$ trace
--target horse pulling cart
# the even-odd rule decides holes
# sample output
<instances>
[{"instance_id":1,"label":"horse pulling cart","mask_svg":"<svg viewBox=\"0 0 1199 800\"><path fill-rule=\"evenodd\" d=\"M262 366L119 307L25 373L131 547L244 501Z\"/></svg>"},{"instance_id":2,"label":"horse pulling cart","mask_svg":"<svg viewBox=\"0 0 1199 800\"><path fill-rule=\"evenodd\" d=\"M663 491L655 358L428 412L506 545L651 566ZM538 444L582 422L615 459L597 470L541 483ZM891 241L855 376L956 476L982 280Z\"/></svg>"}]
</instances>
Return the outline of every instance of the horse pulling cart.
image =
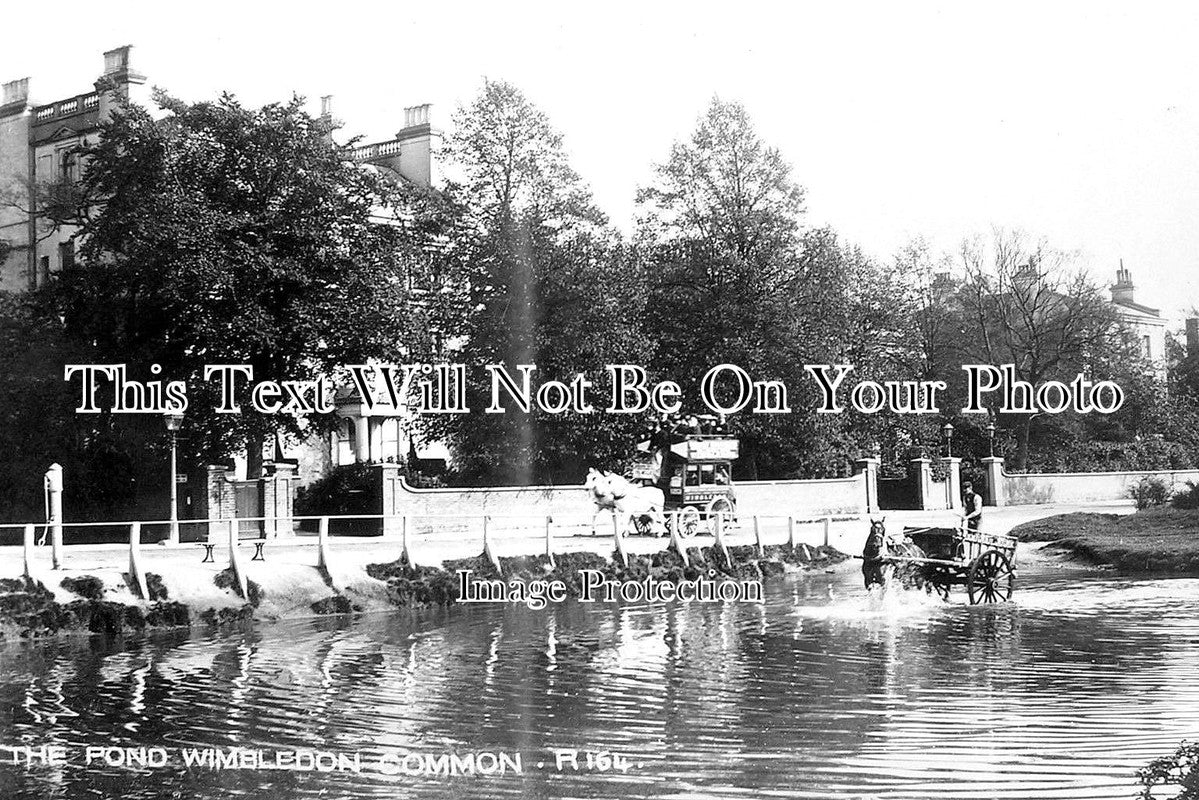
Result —
<instances>
[{"instance_id":1,"label":"horse pulling cart","mask_svg":"<svg viewBox=\"0 0 1199 800\"><path fill-rule=\"evenodd\" d=\"M923 587L947 599L953 586L965 586L970 604L1008 602L1015 588L1016 541L1013 537L960 528L937 528L905 529L901 542L888 542L882 521L873 521L863 554L863 572L867 588L896 579L906 587Z\"/></svg>"}]
</instances>

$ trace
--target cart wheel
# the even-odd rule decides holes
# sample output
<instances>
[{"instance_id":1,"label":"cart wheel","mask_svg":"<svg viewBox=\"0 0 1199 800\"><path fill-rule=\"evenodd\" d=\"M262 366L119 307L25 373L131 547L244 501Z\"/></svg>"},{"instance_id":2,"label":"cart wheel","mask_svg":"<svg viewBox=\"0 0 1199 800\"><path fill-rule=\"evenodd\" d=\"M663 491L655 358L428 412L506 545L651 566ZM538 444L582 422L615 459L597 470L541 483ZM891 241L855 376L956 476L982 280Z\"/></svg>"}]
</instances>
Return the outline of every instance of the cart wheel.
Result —
<instances>
[{"instance_id":1,"label":"cart wheel","mask_svg":"<svg viewBox=\"0 0 1199 800\"><path fill-rule=\"evenodd\" d=\"M994 550L988 550L971 563L967 580L967 587L970 604L1008 602L1013 592L1015 575L1008 558L1001 552Z\"/></svg>"},{"instance_id":2,"label":"cart wheel","mask_svg":"<svg viewBox=\"0 0 1199 800\"><path fill-rule=\"evenodd\" d=\"M632 516L632 522L635 533L639 535L650 535L653 531L653 520L651 516L647 514L637 514Z\"/></svg>"},{"instance_id":3,"label":"cart wheel","mask_svg":"<svg viewBox=\"0 0 1199 800\"><path fill-rule=\"evenodd\" d=\"M681 534L685 536L694 536L700 524L700 515L698 510L693 506L687 506L681 510L678 516L678 522Z\"/></svg>"},{"instance_id":4,"label":"cart wheel","mask_svg":"<svg viewBox=\"0 0 1199 800\"><path fill-rule=\"evenodd\" d=\"M709 526L714 529L716 515L721 513L723 523L727 526L734 522L734 508L731 502L726 498L720 496L709 501L705 508L705 517L709 522Z\"/></svg>"}]
</instances>

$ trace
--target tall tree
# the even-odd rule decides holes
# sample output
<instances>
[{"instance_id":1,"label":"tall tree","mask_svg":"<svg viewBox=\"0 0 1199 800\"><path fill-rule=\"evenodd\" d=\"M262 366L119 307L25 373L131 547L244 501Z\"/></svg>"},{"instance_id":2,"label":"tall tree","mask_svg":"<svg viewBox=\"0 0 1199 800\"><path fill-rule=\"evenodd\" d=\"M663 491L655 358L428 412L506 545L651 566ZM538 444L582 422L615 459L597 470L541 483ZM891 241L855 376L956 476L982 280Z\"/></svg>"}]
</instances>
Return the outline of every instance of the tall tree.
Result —
<instances>
[{"instance_id":1,"label":"tall tree","mask_svg":"<svg viewBox=\"0 0 1199 800\"><path fill-rule=\"evenodd\" d=\"M467 231L464 255L469 302L463 303L461 350L454 357L469 367L468 403L474 413L426 420L427 433L449 439L464 480L509 483L577 480L589 463L611 465L630 452L635 440L635 421L613 415L508 411L503 414L483 414L491 389L484 366L501 363L515 376L517 364L536 364L535 380L569 378L581 370L596 379L595 397L606 394L603 365L642 358L646 348L639 331L645 294L635 270L567 158L561 138L544 114L511 84L487 80L475 100L456 114L448 149L451 164L463 177L455 193L466 209Z\"/></svg>"},{"instance_id":2,"label":"tall tree","mask_svg":"<svg viewBox=\"0 0 1199 800\"><path fill-rule=\"evenodd\" d=\"M1069 380L1080 371L1104 372L1104 364L1118 364L1125 360L1125 342L1114 311L1073 254L1052 248L1044 241L1033 241L1020 232L996 229L989 242L978 238L964 242L959 252L962 281L944 309L957 323L942 330L941 351L956 353L955 363L1013 364L1016 378L1035 385L1045 380ZM1017 451L1013 466L1023 470L1029 459L1031 432L1035 415L1019 414L1006 421L1016 431Z\"/></svg>"},{"instance_id":3,"label":"tall tree","mask_svg":"<svg viewBox=\"0 0 1199 800\"><path fill-rule=\"evenodd\" d=\"M279 431L301 434L328 423L328 416L305 412L265 415L251 411L247 386L239 386L240 415L216 414L215 385L202 381L204 364L244 364L252 366L255 380L310 380L333 373L339 365L392 356L417 341L406 304L405 270L415 246L412 229L371 217L393 192L376 174L353 165L332 142L327 124L304 113L301 98L252 110L226 94L216 101L187 104L160 93L156 99L166 114L158 120L136 105L118 110L83 156L87 166L82 186L88 200L81 208L80 257L56 282L52 294L70 335L91 345L95 359L129 364L133 378L150 378L150 364L162 365L161 379L187 380L193 397L186 424L189 446L204 458L223 458L245 445L253 469L264 439Z\"/></svg>"}]
</instances>

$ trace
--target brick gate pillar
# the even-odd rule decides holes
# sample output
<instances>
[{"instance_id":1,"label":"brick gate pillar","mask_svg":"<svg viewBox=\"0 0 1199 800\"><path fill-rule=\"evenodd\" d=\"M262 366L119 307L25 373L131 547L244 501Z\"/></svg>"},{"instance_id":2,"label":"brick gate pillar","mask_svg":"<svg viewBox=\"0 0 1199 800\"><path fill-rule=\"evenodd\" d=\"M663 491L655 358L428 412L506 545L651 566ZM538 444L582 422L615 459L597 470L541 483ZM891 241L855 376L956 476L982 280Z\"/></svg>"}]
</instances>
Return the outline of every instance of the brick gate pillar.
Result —
<instances>
[{"instance_id":1,"label":"brick gate pillar","mask_svg":"<svg viewBox=\"0 0 1199 800\"><path fill-rule=\"evenodd\" d=\"M265 466L265 474L260 480L264 524L263 529L266 537L294 536L293 518L294 514L294 481L297 465L286 462L275 462Z\"/></svg>"},{"instance_id":2,"label":"brick gate pillar","mask_svg":"<svg viewBox=\"0 0 1199 800\"><path fill-rule=\"evenodd\" d=\"M945 480L946 508L950 510L960 510L963 506L961 495L961 458L955 457L945 457L940 460L945 468L946 476Z\"/></svg>"},{"instance_id":3,"label":"brick gate pillar","mask_svg":"<svg viewBox=\"0 0 1199 800\"><path fill-rule=\"evenodd\" d=\"M206 541L211 542L223 542L228 534L227 524L216 521L230 519L236 517L236 499L233 481L234 471L223 465L208 465L205 477L205 504L203 518L208 519Z\"/></svg>"},{"instance_id":4,"label":"brick gate pillar","mask_svg":"<svg viewBox=\"0 0 1199 800\"><path fill-rule=\"evenodd\" d=\"M992 456L982 459L985 466L986 484L983 499L985 505L1001 507L1006 506L1006 497L1003 468L1004 458Z\"/></svg>"},{"instance_id":5,"label":"brick gate pillar","mask_svg":"<svg viewBox=\"0 0 1199 800\"><path fill-rule=\"evenodd\" d=\"M882 459L878 457L866 457L855 460L855 474L865 474L865 504L867 513L873 513L880 510L879 499L879 467Z\"/></svg>"},{"instance_id":6,"label":"brick gate pillar","mask_svg":"<svg viewBox=\"0 0 1199 800\"><path fill-rule=\"evenodd\" d=\"M380 488L381 507L376 513L382 513L381 531L384 536L400 534L402 525L401 517L405 512L403 505L404 490L401 484L403 469L400 464L390 463L381 463L373 466L378 470L378 484Z\"/></svg>"},{"instance_id":7,"label":"brick gate pillar","mask_svg":"<svg viewBox=\"0 0 1199 800\"><path fill-rule=\"evenodd\" d=\"M933 483L931 469L931 459L921 457L910 460L909 479L914 482L915 491L916 507L921 510L928 510L939 507L941 499L932 497L933 493Z\"/></svg>"}]
</instances>

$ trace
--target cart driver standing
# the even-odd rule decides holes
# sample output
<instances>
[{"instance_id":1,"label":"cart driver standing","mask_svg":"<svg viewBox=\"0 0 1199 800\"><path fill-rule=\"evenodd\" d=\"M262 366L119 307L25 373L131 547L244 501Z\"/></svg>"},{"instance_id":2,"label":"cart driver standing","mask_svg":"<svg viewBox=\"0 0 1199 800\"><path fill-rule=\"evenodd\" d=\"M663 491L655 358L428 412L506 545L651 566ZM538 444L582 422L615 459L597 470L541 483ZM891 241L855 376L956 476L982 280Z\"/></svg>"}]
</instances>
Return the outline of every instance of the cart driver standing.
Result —
<instances>
[{"instance_id":1,"label":"cart driver standing","mask_svg":"<svg viewBox=\"0 0 1199 800\"><path fill-rule=\"evenodd\" d=\"M971 531L978 532L980 527L982 510L982 498L974 491L972 482L967 481L963 485L963 510L962 517L965 527Z\"/></svg>"}]
</instances>

